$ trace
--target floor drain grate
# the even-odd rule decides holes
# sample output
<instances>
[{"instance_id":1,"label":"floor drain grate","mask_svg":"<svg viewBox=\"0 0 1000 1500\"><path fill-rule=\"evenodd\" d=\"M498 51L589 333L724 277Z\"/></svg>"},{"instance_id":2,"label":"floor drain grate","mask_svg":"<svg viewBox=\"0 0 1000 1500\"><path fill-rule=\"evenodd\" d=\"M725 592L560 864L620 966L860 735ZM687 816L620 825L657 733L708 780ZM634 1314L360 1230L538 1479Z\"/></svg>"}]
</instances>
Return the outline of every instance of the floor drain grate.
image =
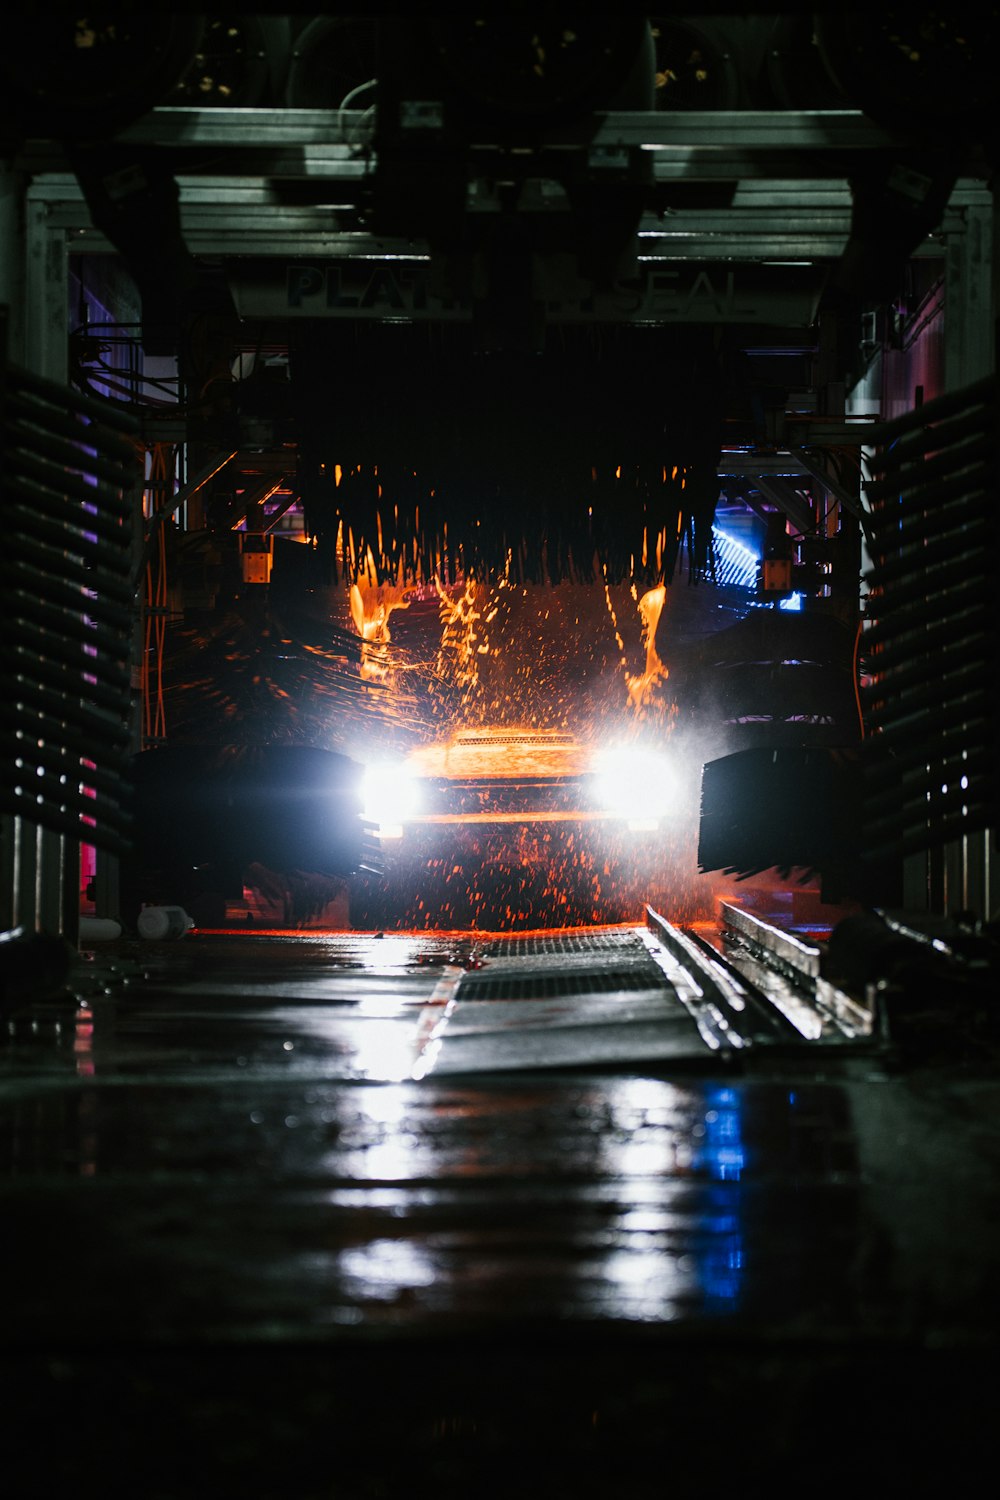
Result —
<instances>
[{"instance_id":1,"label":"floor drain grate","mask_svg":"<svg viewBox=\"0 0 1000 1500\"><path fill-rule=\"evenodd\" d=\"M473 974L464 976L456 988L455 999L461 1001L539 1000L563 997L670 989L669 981L655 963L624 968L606 968L596 972L512 974L501 975Z\"/></svg>"},{"instance_id":2,"label":"floor drain grate","mask_svg":"<svg viewBox=\"0 0 1000 1500\"><path fill-rule=\"evenodd\" d=\"M610 932L600 934L560 935L515 937L494 939L480 950L484 957L503 958L526 957L547 955L560 956L579 954L631 951L646 952L642 939L632 932Z\"/></svg>"}]
</instances>

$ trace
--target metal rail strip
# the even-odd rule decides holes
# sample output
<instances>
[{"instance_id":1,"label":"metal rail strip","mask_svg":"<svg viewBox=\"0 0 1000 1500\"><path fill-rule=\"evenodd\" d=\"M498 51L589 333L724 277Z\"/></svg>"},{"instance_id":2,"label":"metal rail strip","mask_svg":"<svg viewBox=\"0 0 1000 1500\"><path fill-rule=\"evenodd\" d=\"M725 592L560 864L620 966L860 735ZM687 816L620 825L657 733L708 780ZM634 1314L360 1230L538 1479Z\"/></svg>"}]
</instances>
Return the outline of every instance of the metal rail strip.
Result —
<instances>
[{"instance_id":1,"label":"metal rail strip","mask_svg":"<svg viewBox=\"0 0 1000 1500\"><path fill-rule=\"evenodd\" d=\"M876 1022L872 1009L828 981L824 974L824 952L822 943L797 936L737 904L723 900L719 905L725 940L749 954L754 970L761 969L759 987L798 1033L810 1040L868 1041L872 1038Z\"/></svg>"},{"instance_id":2,"label":"metal rail strip","mask_svg":"<svg viewBox=\"0 0 1000 1500\"><path fill-rule=\"evenodd\" d=\"M711 1050L742 1051L757 1045L775 1045L802 1037L778 1007L763 1006L758 995L714 955L702 948L693 935L674 925L647 905L646 922L651 954L661 965L694 1020L702 1039Z\"/></svg>"}]
</instances>

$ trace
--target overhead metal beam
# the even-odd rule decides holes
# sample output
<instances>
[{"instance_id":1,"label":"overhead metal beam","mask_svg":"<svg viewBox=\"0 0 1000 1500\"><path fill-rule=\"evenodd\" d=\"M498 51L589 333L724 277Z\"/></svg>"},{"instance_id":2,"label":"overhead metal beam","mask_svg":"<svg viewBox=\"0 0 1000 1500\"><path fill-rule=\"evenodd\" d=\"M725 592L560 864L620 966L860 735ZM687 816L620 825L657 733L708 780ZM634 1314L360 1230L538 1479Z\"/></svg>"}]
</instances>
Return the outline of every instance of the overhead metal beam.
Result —
<instances>
[{"instance_id":1,"label":"overhead metal beam","mask_svg":"<svg viewBox=\"0 0 1000 1500\"><path fill-rule=\"evenodd\" d=\"M256 511L262 507L268 499L280 490L287 481L286 476L280 475L276 477L269 477L252 489L246 489L229 516L230 529L234 531ZM269 529L255 525L248 525L247 529L253 531Z\"/></svg>"},{"instance_id":2,"label":"overhead metal beam","mask_svg":"<svg viewBox=\"0 0 1000 1500\"><path fill-rule=\"evenodd\" d=\"M865 518L864 506L858 496L849 491L831 474L806 452L796 454L806 472L821 483L838 502L842 506L857 518Z\"/></svg>"},{"instance_id":3,"label":"overhead metal beam","mask_svg":"<svg viewBox=\"0 0 1000 1500\"><path fill-rule=\"evenodd\" d=\"M288 202L279 176L240 176L237 152L231 152L226 164L234 167L231 175L178 175L182 231L194 254L367 260L416 264L431 258L430 246L420 238L370 234L359 217L356 194L343 192L332 179L326 201ZM809 182L797 193L795 184L783 178L772 183L740 182L728 207L674 207L642 215L637 232L637 252L641 263L722 260L792 263L837 260L851 231L851 198L847 181ZM47 236L63 230L73 253L114 253L109 240L94 228L81 188L71 173L61 172L36 176L27 189L28 209L38 216ZM971 216L978 221L993 209L989 189L965 178L957 186L938 227L916 250L916 257L945 259L949 245L965 236ZM479 210L470 209L470 222Z\"/></svg>"},{"instance_id":4,"label":"overhead metal beam","mask_svg":"<svg viewBox=\"0 0 1000 1500\"><path fill-rule=\"evenodd\" d=\"M815 523L812 510L787 481L775 476L768 477L758 476L756 483L760 493L786 515L802 534L813 531Z\"/></svg>"},{"instance_id":5,"label":"overhead metal beam","mask_svg":"<svg viewBox=\"0 0 1000 1500\"><path fill-rule=\"evenodd\" d=\"M301 499L297 489L291 492L287 497L267 519L266 524L263 529L265 533L272 531L277 524L292 507Z\"/></svg>"},{"instance_id":6,"label":"overhead metal beam","mask_svg":"<svg viewBox=\"0 0 1000 1500\"><path fill-rule=\"evenodd\" d=\"M621 146L668 152L698 150L715 152L729 148L736 138L742 149L763 152L788 151L824 156L847 151L896 149L913 143L905 136L873 123L860 109L837 110L713 111L604 111L539 134L539 148L602 148ZM118 132L117 140L125 144L163 144L178 148L313 145L339 146L347 158L361 162L356 143L366 110L265 108L202 108L159 106ZM493 143L486 138L481 144L488 149Z\"/></svg>"}]
</instances>

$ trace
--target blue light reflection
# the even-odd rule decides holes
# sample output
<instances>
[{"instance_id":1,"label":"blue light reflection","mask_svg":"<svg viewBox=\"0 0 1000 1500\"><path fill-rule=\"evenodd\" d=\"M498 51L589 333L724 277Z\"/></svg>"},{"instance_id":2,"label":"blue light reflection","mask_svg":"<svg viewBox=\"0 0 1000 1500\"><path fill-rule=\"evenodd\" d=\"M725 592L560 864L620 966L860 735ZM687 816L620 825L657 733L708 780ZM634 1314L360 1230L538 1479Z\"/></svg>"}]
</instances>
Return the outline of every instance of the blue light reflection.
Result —
<instances>
[{"instance_id":1,"label":"blue light reflection","mask_svg":"<svg viewBox=\"0 0 1000 1500\"><path fill-rule=\"evenodd\" d=\"M705 1097L704 1135L694 1165L718 1186L710 1191L705 1217L706 1245L698 1267L706 1303L721 1312L731 1312L739 1297L745 1260L738 1196L732 1186L740 1181L745 1164L740 1101L734 1089L719 1088L708 1091Z\"/></svg>"}]
</instances>

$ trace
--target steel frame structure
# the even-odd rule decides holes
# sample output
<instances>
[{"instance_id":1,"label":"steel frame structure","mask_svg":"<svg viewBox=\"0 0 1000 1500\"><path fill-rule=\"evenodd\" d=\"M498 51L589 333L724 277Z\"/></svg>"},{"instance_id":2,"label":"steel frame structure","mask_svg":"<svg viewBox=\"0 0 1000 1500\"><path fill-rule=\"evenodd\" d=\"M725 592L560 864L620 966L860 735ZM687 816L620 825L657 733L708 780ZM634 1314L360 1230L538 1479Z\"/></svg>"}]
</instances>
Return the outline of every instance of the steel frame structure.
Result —
<instances>
[{"instance_id":1,"label":"steel frame structure","mask_svg":"<svg viewBox=\"0 0 1000 1500\"><path fill-rule=\"evenodd\" d=\"M539 173L544 152L583 152L589 169L614 171L639 151L665 210L644 215L639 229L641 263L655 269L726 262L733 268L779 262L836 263L852 224L850 176L864 162L913 152L913 145L853 110L692 113L609 112L539 143ZM365 114L356 111L157 107L115 137L121 147L169 149L178 183L182 232L192 254L238 262L246 258L418 264L428 258L427 246L413 238L372 234L359 217L359 200L377 169L377 159L361 140ZM60 382L67 378L69 256L113 251L91 221L84 195L57 143L32 139L0 171L0 298L8 304L7 354L35 373ZM997 296L996 209L988 164L973 150L939 224L914 254L941 262L944 291L944 383L951 390L994 371ZM16 902L20 921L61 930L61 868L50 859L36 880L33 910L25 910L23 889L15 898L6 866L0 863L0 925L10 922ZM948 855L964 904L993 909L988 836ZM475 149L480 192L473 211L490 213L488 174L500 164L504 152L488 146ZM732 186L722 206L695 206L685 194L693 185L719 189ZM919 905L927 899L926 876L914 869L907 894ZM4 840L8 848L24 844L24 830L14 828ZM808 473L808 466L789 454L794 473ZM821 436L803 428L802 446ZM764 458L759 475L767 483L770 459ZM854 409L849 393L845 433ZM778 286L781 264L771 267Z\"/></svg>"}]
</instances>

